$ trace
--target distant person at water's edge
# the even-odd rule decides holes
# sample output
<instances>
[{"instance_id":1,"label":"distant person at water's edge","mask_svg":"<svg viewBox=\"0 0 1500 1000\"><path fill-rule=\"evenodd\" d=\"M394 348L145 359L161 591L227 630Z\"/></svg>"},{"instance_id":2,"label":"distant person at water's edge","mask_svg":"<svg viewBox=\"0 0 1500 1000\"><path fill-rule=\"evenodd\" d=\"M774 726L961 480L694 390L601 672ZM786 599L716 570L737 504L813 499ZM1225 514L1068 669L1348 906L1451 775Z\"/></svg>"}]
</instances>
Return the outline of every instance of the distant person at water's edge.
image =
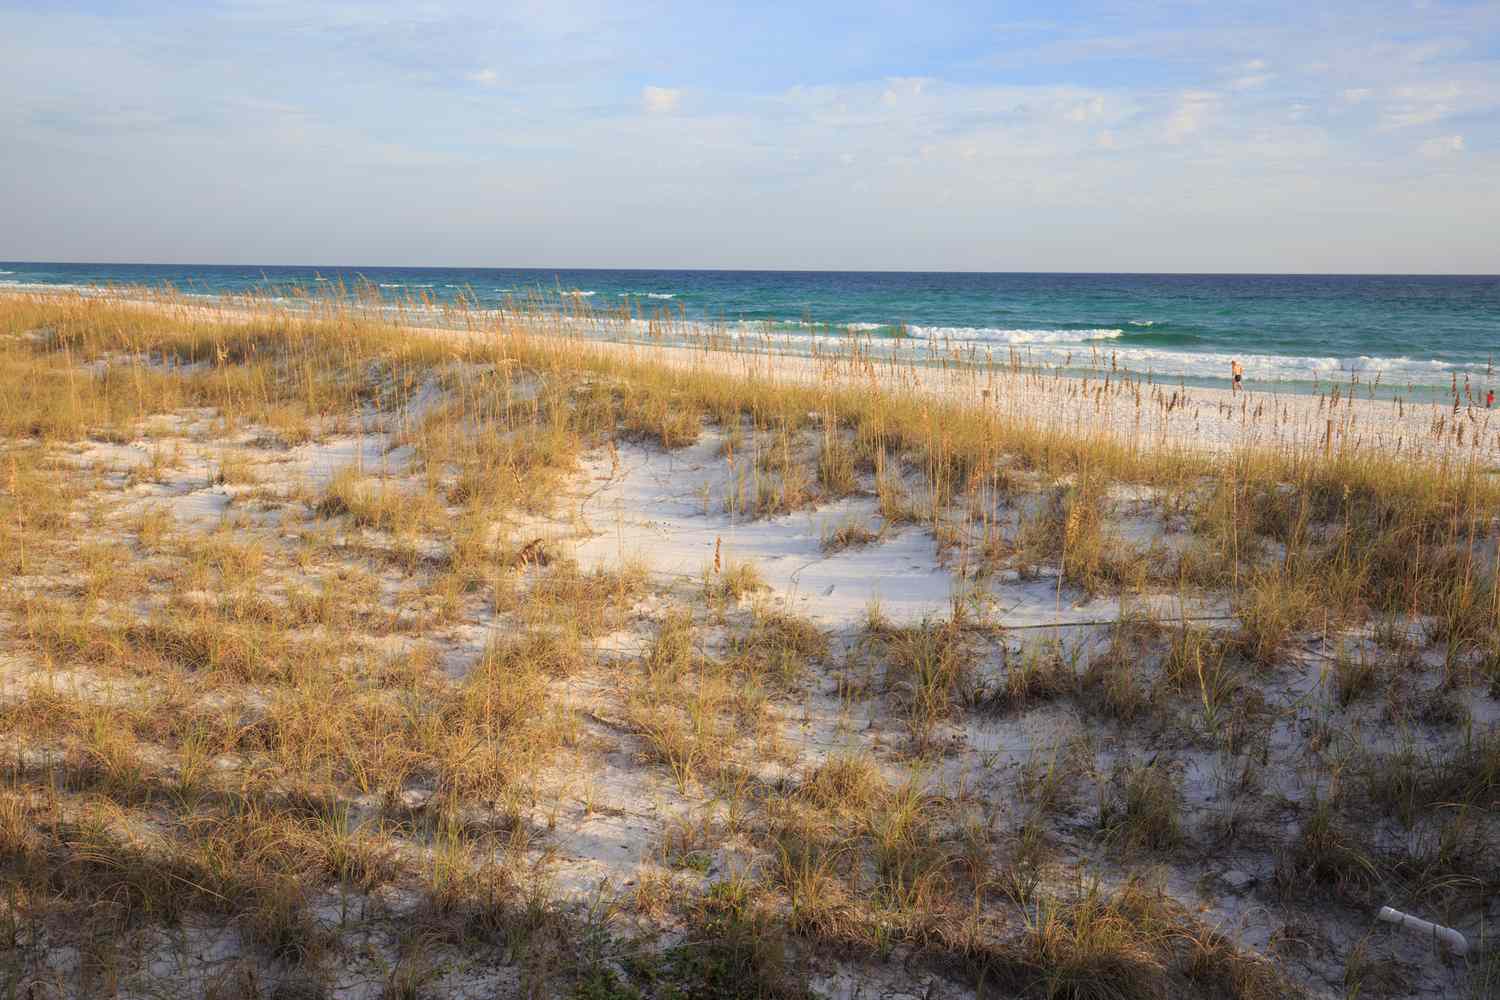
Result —
<instances>
[{"instance_id":1,"label":"distant person at water's edge","mask_svg":"<svg viewBox=\"0 0 1500 1000\"><path fill-rule=\"evenodd\" d=\"M1242 386L1243 369L1241 363L1236 359L1231 361L1232 385L1232 391L1238 391Z\"/></svg>"}]
</instances>

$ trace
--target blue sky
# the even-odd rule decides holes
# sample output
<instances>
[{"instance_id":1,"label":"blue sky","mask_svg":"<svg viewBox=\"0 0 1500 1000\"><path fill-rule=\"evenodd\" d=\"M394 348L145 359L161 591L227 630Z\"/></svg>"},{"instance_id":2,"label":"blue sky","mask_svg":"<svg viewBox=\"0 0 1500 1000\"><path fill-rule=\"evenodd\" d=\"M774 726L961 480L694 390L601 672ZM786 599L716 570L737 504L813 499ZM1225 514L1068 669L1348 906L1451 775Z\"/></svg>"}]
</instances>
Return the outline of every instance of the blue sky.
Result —
<instances>
[{"instance_id":1,"label":"blue sky","mask_svg":"<svg viewBox=\"0 0 1500 1000\"><path fill-rule=\"evenodd\" d=\"M130 260L178 262L1063 270L1498 272L1500 260L1500 3L853 4L344 2L0 3L0 259Z\"/></svg>"}]
</instances>

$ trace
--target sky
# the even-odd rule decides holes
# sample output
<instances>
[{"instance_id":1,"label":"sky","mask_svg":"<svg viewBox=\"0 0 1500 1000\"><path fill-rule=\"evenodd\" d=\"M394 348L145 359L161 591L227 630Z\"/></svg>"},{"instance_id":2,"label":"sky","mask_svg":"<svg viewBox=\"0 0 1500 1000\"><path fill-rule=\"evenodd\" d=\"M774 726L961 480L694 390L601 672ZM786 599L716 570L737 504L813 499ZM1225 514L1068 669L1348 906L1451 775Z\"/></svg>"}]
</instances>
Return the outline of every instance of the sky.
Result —
<instances>
[{"instance_id":1,"label":"sky","mask_svg":"<svg viewBox=\"0 0 1500 1000\"><path fill-rule=\"evenodd\" d=\"M312 3L301 0L0 2L0 259L267 264L1077 271L1500 273L1500 2L1109 3L829 3L360 2Z\"/></svg>"}]
</instances>

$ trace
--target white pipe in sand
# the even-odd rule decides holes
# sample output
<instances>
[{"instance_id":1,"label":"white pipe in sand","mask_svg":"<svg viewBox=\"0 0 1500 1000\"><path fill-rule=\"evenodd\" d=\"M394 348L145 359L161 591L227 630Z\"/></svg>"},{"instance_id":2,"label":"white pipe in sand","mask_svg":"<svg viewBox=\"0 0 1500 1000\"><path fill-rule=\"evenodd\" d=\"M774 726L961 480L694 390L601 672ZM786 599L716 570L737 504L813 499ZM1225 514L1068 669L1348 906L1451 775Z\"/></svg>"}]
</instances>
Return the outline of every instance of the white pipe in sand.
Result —
<instances>
[{"instance_id":1,"label":"white pipe in sand","mask_svg":"<svg viewBox=\"0 0 1500 1000\"><path fill-rule=\"evenodd\" d=\"M1447 945L1450 950L1459 956L1468 953L1469 945L1463 934L1451 928L1429 922L1386 906L1381 908L1378 915L1379 920L1399 925Z\"/></svg>"}]
</instances>

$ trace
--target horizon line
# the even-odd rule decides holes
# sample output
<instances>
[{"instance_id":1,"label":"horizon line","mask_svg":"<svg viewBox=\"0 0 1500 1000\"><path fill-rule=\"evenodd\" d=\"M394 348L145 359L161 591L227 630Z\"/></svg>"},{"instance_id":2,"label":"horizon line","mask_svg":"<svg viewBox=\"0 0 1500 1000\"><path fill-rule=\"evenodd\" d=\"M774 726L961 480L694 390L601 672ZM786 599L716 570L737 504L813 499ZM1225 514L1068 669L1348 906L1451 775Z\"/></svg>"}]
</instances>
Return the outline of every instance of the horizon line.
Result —
<instances>
[{"instance_id":1,"label":"horizon line","mask_svg":"<svg viewBox=\"0 0 1500 1000\"><path fill-rule=\"evenodd\" d=\"M1197 277L1317 277L1500 278L1500 272L1458 272L1266 271L1174 271L919 269L899 268L829 268L612 266L397 264L360 264L252 263L114 260L15 260L0 260L0 264L62 266L202 267L207 268L333 270L357 272L363 270L477 270L559 272L672 272L705 273L955 275Z\"/></svg>"}]
</instances>

